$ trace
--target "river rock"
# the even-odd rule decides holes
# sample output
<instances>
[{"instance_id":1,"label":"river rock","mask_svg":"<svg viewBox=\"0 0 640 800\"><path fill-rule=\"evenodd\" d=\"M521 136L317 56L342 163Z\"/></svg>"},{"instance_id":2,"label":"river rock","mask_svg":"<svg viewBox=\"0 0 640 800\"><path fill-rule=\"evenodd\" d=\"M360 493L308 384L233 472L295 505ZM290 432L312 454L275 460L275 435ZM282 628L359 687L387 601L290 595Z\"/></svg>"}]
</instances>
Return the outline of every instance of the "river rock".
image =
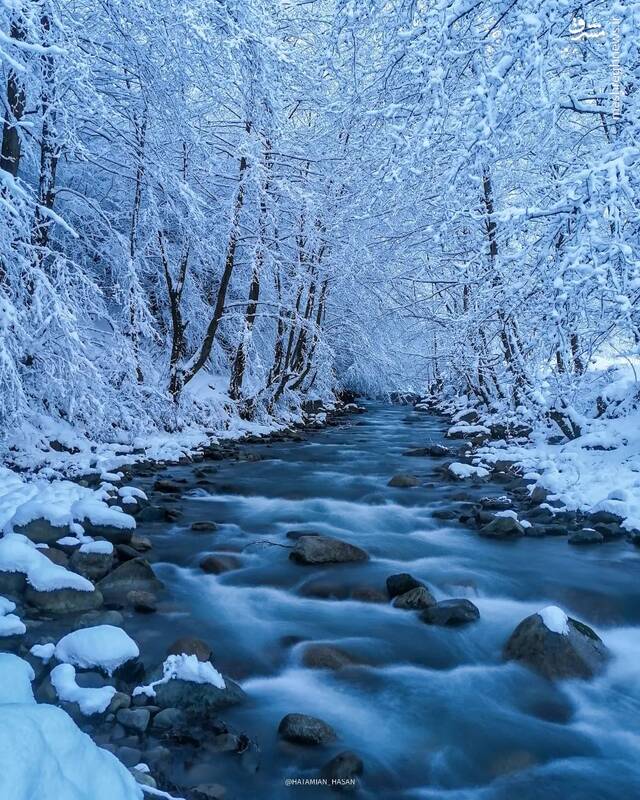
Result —
<instances>
[{"instance_id":1,"label":"river rock","mask_svg":"<svg viewBox=\"0 0 640 800\"><path fill-rule=\"evenodd\" d=\"M359 586L353 588L350 595L351 599L361 602L370 603L386 603L388 598L384 591L375 587L365 586Z\"/></svg>"},{"instance_id":2,"label":"river rock","mask_svg":"<svg viewBox=\"0 0 640 800\"><path fill-rule=\"evenodd\" d=\"M127 592L126 603L139 613L155 613L157 610L157 597L151 592L140 590L134 590Z\"/></svg>"},{"instance_id":3,"label":"river rock","mask_svg":"<svg viewBox=\"0 0 640 800\"><path fill-rule=\"evenodd\" d=\"M225 676L225 688L221 689L210 684L199 684L179 679L172 679L168 683L157 686L155 702L162 708L171 707L182 708L189 716L205 716L211 713L244 702L245 694L240 686Z\"/></svg>"},{"instance_id":4,"label":"river rock","mask_svg":"<svg viewBox=\"0 0 640 800\"><path fill-rule=\"evenodd\" d=\"M63 567L67 568L69 564L69 556L60 549L51 546L46 549L39 551L53 563Z\"/></svg>"},{"instance_id":5,"label":"river rock","mask_svg":"<svg viewBox=\"0 0 640 800\"><path fill-rule=\"evenodd\" d=\"M205 642L199 638L186 636L179 638L172 643L167 650L167 655L177 655L182 654L191 655L195 655L198 661L202 662L206 662L210 660L212 656L212 651L210 646Z\"/></svg>"},{"instance_id":6,"label":"river rock","mask_svg":"<svg viewBox=\"0 0 640 800\"><path fill-rule=\"evenodd\" d=\"M391 574L386 580L386 585L388 594L391 599L399 595L405 594L413 589L425 587L425 584L408 573Z\"/></svg>"},{"instance_id":7,"label":"river rock","mask_svg":"<svg viewBox=\"0 0 640 800\"><path fill-rule=\"evenodd\" d=\"M432 594L423 586L419 586L414 588L403 594L397 595L393 602L394 607L405 610L422 610L434 605L436 601Z\"/></svg>"},{"instance_id":8,"label":"river rock","mask_svg":"<svg viewBox=\"0 0 640 800\"><path fill-rule=\"evenodd\" d=\"M408 474L397 474L391 478L387 485L393 488L410 488L419 486L420 480L415 476Z\"/></svg>"},{"instance_id":9,"label":"river rock","mask_svg":"<svg viewBox=\"0 0 640 800\"><path fill-rule=\"evenodd\" d=\"M451 454L451 450L447 447L439 444L435 444L420 448L416 448L403 452L402 456L413 457L443 457Z\"/></svg>"},{"instance_id":10,"label":"river rock","mask_svg":"<svg viewBox=\"0 0 640 800\"><path fill-rule=\"evenodd\" d=\"M180 730L186 726L186 718L184 713L180 708L170 707L160 711L153 717L152 728L164 731L173 730Z\"/></svg>"},{"instance_id":11,"label":"river rock","mask_svg":"<svg viewBox=\"0 0 640 800\"><path fill-rule=\"evenodd\" d=\"M111 625L115 627L123 627L124 623L123 615L119 611L113 610L91 610L81 616L75 623L75 628L81 628L94 627L100 625Z\"/></svg>"},{"instance_id":12,"label":"river rock","mask_svg":"<svg viewBox=\"0 0 640 800\"><path fill-rule=\"evenodd\" d=\"M608 651L603 642L588 625L564 615L564 632L559 632L548 627L540 612L525 618L516 628L505 645L504 654L506 659L520 661L549 679L577 678L590 678L603 670L608 658ZM564 614L558 608L554 611Z\"/></svg>"},{"instance_id":13,"label":"river rock","mask_svg":"<svg viewBox=\"0 0 640 800\"><path fill-rule=\"evenodd\" d=\"M518 520L511 517L495 517L492 521L480 529L480 535L485 537L502 539L503 538L510 538L524 536L525 530Z\"/></svg>"},{"instance_id":14,"label":"river rock","mask_svg":"<svg viewBox=\"0 0 640 800\"><path fill-rule=\"evenodd\" d=\"M571 535L568 540L568 543L573 545L594 544L604 543L604 538L602 534L592 529L585 529Z\"/></svg>"},{"instance_id":15,"label":"river rock","mask_svg":"<svg viewBox=\"0 0 640 800\"><path fill-rule=\"evenodd\" d=\"M112 553L83 552L77 549L71 556L69 560L69 566L72 571L83 576L94 582L98 581L108 573L113 563L113 557Z\"/></svg>"},{"instance_id":16,"label":"river rock","mask_svg":"<svg viewBox=\"0 0 640 800\"><path fill-rule=\"evenodd\" d=\"M157 578L148 562L141 558L136 558L122 564L98 583L98 587L104 596L106 602L126 605L126 598L129 591L147 591L153 593L163 588L162 582Z\"/></svg>"},{"instance_id":17,"label":"river rock","mask_svg":"<svg viewBox=\"0 0 640 800\"><path fill-rule=\"evenodd\" d=\"M139 749L128 746L122 746L117 749L116 753L119 760L126 766L131 768L140 763L142 754Z\"/></svg>"},{"instance_id":18,"label":"river rock","mask_svg":"<svg viewBox=\"0 0 640 800\"><path fill-rule=\"evenodd\" d=\"M29 586L26 590L26 599L28 603L43 612L58 615L76 613L98 609L103 603L103 595L97 588L92 591L83 591L70 588L47 591L39 591Z\"/></svg>"},{"instance_id":19,"label":"river rock","mask_svg":"<svg viewBox=\"0 0 640 800\"><path fill-rule=\"evenodd\" d=\"M26 574L21 572L0 571L0 594L3 595L18 596L24 593L27 585L26 580Z\"/></svg>"},{"instance_id":20,"label":"river rock","mask_svg":"<svg viewBox=\"0 0 640 800\"><path fill-rule=\"evenodd\" d=\"M116 720L126 729L141 734L145 732L150 722L150 712L145 708L122 708L116 714Z\"/></svg>"},{"instance_id":21,"label":"river rock","mask_svg":"<svg viewBox=\"0 0 640 800\"><path fill-rule=\"evenodd\" d=\"M115 545L122 544L129 544L135 528L128 528L109 525L94 524L89 520L85 518L82 522L86 534L90 536L97 537L105 539Z\"/></svg>"},{"instance_id":22,"label":"river rock","mask_svg":"<svg viewBox=\"0 0 640 800\"><path fill-rule=\"evenodd\" d=\"M25 536L35 543L42 544L53 544L59 539L71 535L68 525L57 526L45 519L41 518L30 521L23 525L17 525L13 527L14 532Z\"/></svg>"},{"instance_id":23,"label":"river rock","mask_svg":"<svg viewBox=\"0 0 640 800\"><path fill-rule=\"evenodd\" d=\"M296 562L302 564L338 563L364 561L368 559L368 554L361 548L338 539L324 536L302 536L297 541L289 557Z\"/></svg>"},{"instance_id":24,"label":"river rock","mask_svg":"<svg viewBox=\"0 0 640 800\"><path fill-rule=\"evenodd\" d=\"M338 754L326 764L321 770L320 775L329 781L330 787L333 791L347 793L357 791L358 777L362 775L364 770L364 766L362 760L354 753L350 751L345 751Z\"/></svg>"},{"instance_id":25,"label":"river rock","mask_svg":"<svg viewBox=\"0 0 640 800\"><path fill-rule=\"evenodd\" d=\"M347 653L339 648L331 645L319 644L311 644L305 647L302 656L302 662L305 667L313 669L323 669L338 670L351 665L355 663L351 656Z\"/></svg>"},{"instance_id":26,"label":"river rock","mask_svg":"<svg viewBox=\"0 0 640 800\"><path fill-rule=\"evenodd\" d=\"M241 562L237 557L225 555L223 556L213 555L207 555L199 563L200 567L205 573L217 575L241 567Z\"/></svg>"},{"instance_id":27,"label":"river rock","mask_svg":"<svg viewBox=\"0 0 640 800\"><path fill-rule=\"evenodd\" d=\"M165 683L154 686L155 696L153 702L162 709L173 708L182 709L190 718L208 717L212 713L224 708L239 704L245 700L245 694L241 687L224 675L225 688L221 689L209 683L200 683L174 678ZM163 676L162 665L151 672L147 679L148 684L158 680Z\"/></svg>"},{"instance_id":28,"label":"river rock","mask_svg":"<svg viewBox=\"0 0 640 800\"><path fill-rule=\"evenodd\" d=\"M136 549L131 546L127 544L118 544L115 548L118 560L122 562L132 560L137 558L141 555Z\"/></svg>"},{"instance_id":29,"label":"river rock","mask_svg":"<svg viewBox=\"0 0 640 800\"><path fill-rule=\"evenodd\" d=\"M150 538L146 536L141 535L134 533L131 538L130 545L132 547L136 550L140 552L146 552L152 549L152 543Z\"/></svg>"},{"instance_id":30,"label":"river rock","mask_svg":"<svg viewBox=\"0 0 640 800\"><path fill-rule=\"evenodd\" d=\"M478 620L480 615L478 608L470 601L464 598L441 601L431 606L422 612L421 618L425 623L446 626L457 626L469 623Z\"/></svg>"},{"instance_id":31,"label":"river rock","mask_svg":"<svg viewBox=\"0 0 640 800\"><path fill-rule=\"evenodd\" d=\"M217 523L210 521L196 521L191 524L190 529L195 532L215 532L218 528Z\"/></svg>"},{"instance_id":32,"label":"river rock","mask_svg":"<svg viewBox=\"0 0 640 800\"><path fill-rule=\"evenodd\" d=\"M140 509L135 515L137 522L146 523L161 522L168 521L167 518L166 509L156 505L149 505Z\"/></svg>"},{"instance_id":33,"label":"river rock","mask_svg":"<svg viewBox=\"0 0 640 800\"><path fill-rule=\"evenodd\" d=\"M281 721L278 728L278 732L281 738L291 742L307 745L322 745L327 744L335 740L337 736L333 728L321 719L308 715L296 713L289 713Z\"/></svg>"},{"instance_id":34,"label":"river rock","mask_svg":"<svg viewBox=\"0 0 640 800\"><path fill-rule=\"evenodd\" d=\"M153 488L156 492L167 494L179 494L183 491L184 487L183 483L181 483L168 479L159 478L155 482Z\"/></svg>"}]
</instances>

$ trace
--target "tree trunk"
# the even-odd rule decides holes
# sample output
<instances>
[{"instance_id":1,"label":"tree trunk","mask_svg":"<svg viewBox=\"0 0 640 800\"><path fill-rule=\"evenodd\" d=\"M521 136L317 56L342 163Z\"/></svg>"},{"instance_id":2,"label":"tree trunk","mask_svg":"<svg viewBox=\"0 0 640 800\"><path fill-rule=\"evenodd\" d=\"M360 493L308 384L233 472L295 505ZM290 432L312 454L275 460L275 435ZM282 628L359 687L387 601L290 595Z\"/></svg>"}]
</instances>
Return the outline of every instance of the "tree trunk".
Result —
<instances>
[{"instance_id":1,"label":"tree trunk","mask_svg":"<svg viewBox=\"0 0 640 800\"><path fill-rule=\"evenodd\" d=\"M56 172L59 155L56 133L56 107L55 68L53 56L46 54L41 56L42 87L41 92L41 101L42 125L40 148L40 163L38 197L32 233L32 243L37 249L37 264L42 263L49 238L52 221L43 209L53 210L55 198L55 190ZM46 12L41 16L41 25L45 42L51 27L51 20Z\"/></svg>"},{"instance_id":2,"label":"tree trunk","mask_svg":"<svg viewBox=\"0 0 640 800\"><path fill-rule=\"evenodd\" d=\"M227 249L224 269L217 295L213 314L198 352L184 373L183 386L187 384L204 366L209 358L212 350L218 328L223 315L228 290L235 264L235 256L239 234L239 220L244 201L244 174L247 168L247 159L243 155L240 160L239 173L239 183L234 203L231 229Z\"/></svg>"},{"instance_id":3,"label":"tree trunk","mask_svg":"<svg viewBox=\"0 0 640 800\"><path fill-rule=\"evenodd\" d=\"M9 69L7 81L7 108L4 120L1 151L0 156L0 168L11 174L15 178L18 174L21 155L21 143L18 128L25 110L26 97L24 85L15 70ZM10 30L10 37L21 42L26 37L21 17L17 15L12 20Z\"/></svg>"}]
</instances>

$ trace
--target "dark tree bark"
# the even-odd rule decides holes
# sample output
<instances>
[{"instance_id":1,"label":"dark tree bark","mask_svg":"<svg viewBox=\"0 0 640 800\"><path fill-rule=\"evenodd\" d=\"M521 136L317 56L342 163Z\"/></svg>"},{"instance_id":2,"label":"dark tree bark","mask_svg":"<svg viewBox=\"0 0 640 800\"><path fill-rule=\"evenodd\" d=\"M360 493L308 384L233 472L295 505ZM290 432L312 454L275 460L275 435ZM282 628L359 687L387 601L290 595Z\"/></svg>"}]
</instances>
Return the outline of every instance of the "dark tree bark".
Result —
<instances>
[{"instance_id":1,"label":"dark tree bark","mask_svg":"<svg viewBox=\"0 0 640 800\"><path fill-rule=\"evenodd\" d=\"M41 73L42 85L40 102L42 119L38 197L32 233L32 243L37 249L38 264L42 262L49 239L52 221L44 209L53 210L55 198L56 173L59 156L59 152L56 134L56 102L55 67L53 55L47 53L41 56ZM51 26L50 16L45 12L41 17L41 27L43 34L43 42L47 39Z\"/></svg>"},{"instance_id":2,"label":"dark tree bark","mask_svg":"<svg viewBox=\"0 0 640 800\"><path fill-rule=\"evenodd\" d=\"M21 154L21 142L18 130L19 125L24 115L26 100L25 88L16 71L10 68L7 79L7 108L4 119L1 152L0 157L0 168L16 177L19 171ZM10 30L10 38L21 42L26 37L21 17L17 14L12 20Z\"/></svg>"},{"instance_id":3,"label":"dark tree bark","mask_svg":"<svg viewBox=\"0 0 640 800\"><path fill-rule=\"evenodd\" d=\"M235 264L235 256L239 235L239 226L240 216L244 202L244 174L248 165L246 157L242 156L240 160L239 173L239 183L234 202L231 229L225 259L224 268L217 294L214 310L199 350L192 363L184 373L182 385L186 385L206 364L211 354L218 328L224 312L226 298Z\"/></svg>"}]
</instances>

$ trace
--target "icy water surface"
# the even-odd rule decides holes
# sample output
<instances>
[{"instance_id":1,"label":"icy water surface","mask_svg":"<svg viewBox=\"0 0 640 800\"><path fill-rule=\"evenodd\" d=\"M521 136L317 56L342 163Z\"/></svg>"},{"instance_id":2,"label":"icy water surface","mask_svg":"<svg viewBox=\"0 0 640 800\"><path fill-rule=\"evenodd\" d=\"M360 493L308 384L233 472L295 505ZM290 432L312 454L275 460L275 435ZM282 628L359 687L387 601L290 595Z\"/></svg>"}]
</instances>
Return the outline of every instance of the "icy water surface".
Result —
<instances>
[{"instance_id":1,"label":"icy water surface","mask_svg":"<svg viewBox=\"0 0 640 800\"><path fill-rule=\"evenodd\" d=\"M217 668L242 683L249 702L221 714L227 722L257 738L262 752L260 771L250 776L231 758L182 769L179 777L191 784L221 781L231 797L269 800L336 797L325 788L285 786L285 778L311 776L336 753L348 749L359 753L366 767L358 796L365 798L440 800L626 800L640 795L640 556L625 541L587 548L571 548L564 537L494 543L459 525L433 518L434 510L461 509L464 499L502 493L499 486L479 487L442 481L436 472L440 459L403 457L405 449L443 441L444 421L402 407L370 406L367 414L345 420L344 425L310 434L305 441L243 448L264 457L262 461L216 462L209 486L196 486L193 466L170 469L165 477L187 478L180 522L153 532L156 567L175 601L162 623L159 614L145 633L144 651L160 658L170 635L195 634L211 643ZM518 621L551 602L594 627L615 655L605 675L591 682L548 683L521 667L501 661L502 647ZM416 615L390 606L347 599L354 588L383 589L387 575L408 571L428 584L438 599L468 596L480 608L481 621L458 630L426 626ZM284 534L291 530L316 531L348 540L368 550L372 560L362 564L305 567L290 562L287 549L263 543L291 544ZM293 711L321 717L336 729L340 741L328 748L306 748L284 743L276 736L279 719ZM336 672L304 668L300 652L309 641L336 644L359 664ZM241 568L219 576L205 575L197 566L204 553L230 553L241 559ZM424 484L417 489L390 489L385 484L397 471L417 474ZM188 528L194 520L213 520L221 525L216 533L195 533Z\"/></svg>"}]
</instances>

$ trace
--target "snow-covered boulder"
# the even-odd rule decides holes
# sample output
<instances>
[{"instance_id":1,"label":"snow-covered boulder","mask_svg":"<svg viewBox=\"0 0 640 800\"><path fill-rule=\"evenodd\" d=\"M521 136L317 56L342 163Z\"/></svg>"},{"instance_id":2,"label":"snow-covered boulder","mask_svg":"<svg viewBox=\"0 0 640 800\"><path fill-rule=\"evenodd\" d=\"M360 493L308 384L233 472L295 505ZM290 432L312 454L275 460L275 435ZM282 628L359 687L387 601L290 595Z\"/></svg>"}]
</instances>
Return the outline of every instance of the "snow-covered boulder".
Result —
<instances>
[{"instance_id":1,"label":"snow-covered boulder","mask_svg":"<svg viewBox=\"0 0 640 800\"><path fill-rule=\"evenodd\" d=\"M38 518L24 524L20 525L14 523L13 527L14 533L24 535L35 543L41 543L52 544L64 537L70 532L68 524L59 525L53 524L48 520L43 518Z\"/></svg>"},{"instance_id":2,"label":"snow-covered boulder","mask_svg":"<svg viewBox=\"0 0 640 800\"><path fill-rule=\"evenodd\" d=\"M151 673L149 684L137 687L133 692L133 696L144 695L153 698L153 703L163 708L179 708L193 716L206 716L211 712L242 702L245 696L243 690L234 682L222 676L210 662L199 661L196 655L179 654L181 655L169 655L163 664Z\"/></svg>"},{"instance_id":3,"label":"snow-covered boulder","mask_svg":"<svg viewBox=\"0 0 640 800\"><path fill-rule=\"evenodd\" d=\"M482 527L479 532L481 536L497 539L521 537L525 534L525 530L521 523L515 518L511 516L500 516L496 515L492 521Z\"/></svg>"},{"instance_id":4,"label":"snow-covered boulder","mask_svg":"<svg viewBox=\"0 0 640 800\"><path fill-rule=\"evenodd\" d=\"M51 561L25 536L18 534L6 534L0 541L0 586L9 593L18 593L26 588L26 599L32 605L48 613L62 614L89 610L97 608L102 604L102 597L89 580Z\"/></svg>"},{"instance_id":5,"label":"snow-covered boulder","mask_svg":"<svg viewBox=\"0 0 640 800\"><path fill-rule=\"evenodd\" d=\"M105 672L110 676L127 661L138 658L139 654L139 648L133 639L121 628L110 625L98 625L98 626L81 629L72 632L63 637L58 643L55 649L55 656L59 661L85 669L97 668Z\"/></svg>"},{"instance_id":6,"label":"snow-covered boulder","mask_svg":"<svg viewBox=\"0 0 640 800\"><path fill-rule=\"evenodd\" d=\"M103 578L109 571L113 564L113 545L107 541L97 541L92 543L82 545L72 553L69 564L71 570L95 582Z\"/></svg>"},{"instance_id":7,"label":"snow-covered boulder","mask_svg":"<svg viewBox=\"0 0 640 800\"><path fill-rule=\"evenodd\" d=\"M556 606L549 606L524 619L516 628L507 642L504 651L505 658L520 661L532 668L549 679L578 678L590 678L604 669L608 658L608 651L604 644L594 631L585 624L567 616L564 611Z\"/></svg>"},{"instance_id":8,"label":"snow-covered boulder","mask_svg":"<svg viewBox=\"0 0 640 800\"><path fill-rule=\"evenodd\" d=\"M100 748L78 728L66 712L52 705L36 705L31 688L34 672L28 663L14 655L0 653L0 797L10 800L124 800L142 800L143 792L128 770L109 752Z\"/></svg>"}]
</instances>

